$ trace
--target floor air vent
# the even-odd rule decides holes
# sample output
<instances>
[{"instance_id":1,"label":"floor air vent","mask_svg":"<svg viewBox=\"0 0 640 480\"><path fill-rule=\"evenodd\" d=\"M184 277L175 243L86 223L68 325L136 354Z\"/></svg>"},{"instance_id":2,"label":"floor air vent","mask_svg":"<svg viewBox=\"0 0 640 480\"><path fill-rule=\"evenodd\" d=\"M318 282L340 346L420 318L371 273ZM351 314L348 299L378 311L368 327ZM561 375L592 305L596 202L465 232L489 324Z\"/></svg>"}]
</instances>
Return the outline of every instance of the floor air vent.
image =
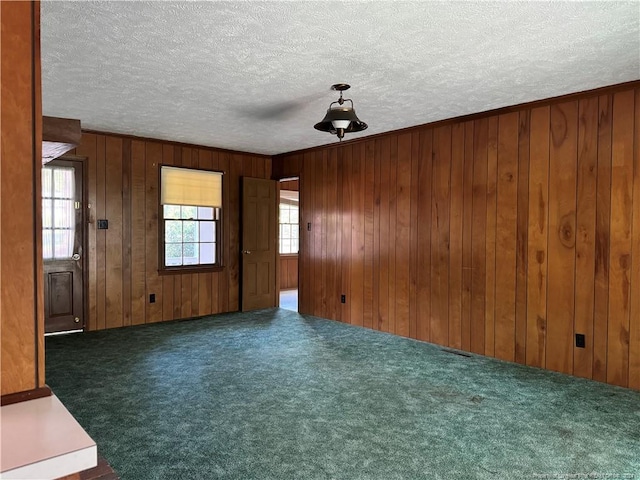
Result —
<instances>
[{"instance_id":1,"label":"floor air vent","mask_svg":"<svg viewBox=\"0 0 640 480\"><path fill-rule=\"evenodd\" d=\"M468 358L472 356L473 355L464 352L453 350L444 348L440 349L444 352Z\"/></svg>"}]
</instances>

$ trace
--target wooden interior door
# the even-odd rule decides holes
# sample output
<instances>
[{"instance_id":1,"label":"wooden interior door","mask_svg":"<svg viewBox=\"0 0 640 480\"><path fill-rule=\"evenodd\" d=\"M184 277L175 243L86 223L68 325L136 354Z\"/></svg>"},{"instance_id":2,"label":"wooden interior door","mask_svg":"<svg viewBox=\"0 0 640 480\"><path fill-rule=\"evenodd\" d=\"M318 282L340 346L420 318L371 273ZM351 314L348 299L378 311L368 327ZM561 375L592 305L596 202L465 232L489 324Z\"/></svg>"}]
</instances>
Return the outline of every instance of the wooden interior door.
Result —
<instances>
[{"instance_id":1,"label":"wooden interior door","mask_svg":"<svg viewBox=\"0 0 640 480\"><path fill-rule=\"evenodd\" d=\"M277 204L276 182L270 180L242 177L242 223L241 260L242 266L241 291L241 310L246 311L276 306L277 224L276 210Z\"/></svg>"},{"instance_id":2,"label":"wooden interior door","mask_svg":"<svg viewBox=\"0 0 640 480\"><path fill-rule=\"evenodd\" d=\"M83 248L84 242L83 193L83 173L81 161L67 160L55 160L43 166L42 177L42 216L43 238L44 294L45 333L49 333L81 329L85 326L84 321Z\"/></svg>"}]
</instances>

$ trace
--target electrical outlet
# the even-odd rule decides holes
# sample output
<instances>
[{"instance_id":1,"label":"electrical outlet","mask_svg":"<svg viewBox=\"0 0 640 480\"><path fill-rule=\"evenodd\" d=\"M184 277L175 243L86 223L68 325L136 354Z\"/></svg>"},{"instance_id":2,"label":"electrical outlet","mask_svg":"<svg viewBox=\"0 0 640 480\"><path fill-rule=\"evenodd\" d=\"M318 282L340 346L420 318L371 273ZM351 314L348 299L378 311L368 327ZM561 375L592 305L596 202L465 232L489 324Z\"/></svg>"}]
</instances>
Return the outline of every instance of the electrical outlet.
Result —
<instances>
[{"instance_id":1,"label":"electrical outlet","mask_svg":"<svg viewBox=\"0 0 640 480\"><path fill-rule=\"evenodd\" d=\"M97 228L100 229L108 229L108 220L104 219L100 219L98 220L97 221Z\"/></svg>"},{"instance_id":2,"label":"electrical outlet","mask_svg":"<svg viewBox=\"0 0 640 480\"><path fill-rule=\"evenodd\" d=\"M346 302L346 295L342 294L344 295L341 295L341 303L345 304Z\"/></svg>"},{"instance_id":3,"label":"electrical outlet","mask_svg":"<svg viewBox=\"0 0 640 480\"><path fill-rule=\"evenodd\" d=\"M307 224L307 231L311 231L311 224L309 221Z\"/></svg>"},{"instance_id":4,"label":"electrical outlet","mask_svg":"<svg viewBox=\"0 0 640 480\"><path fill-rule=\"evenodd\" d=\"M575 337L575 341L576 347L581 348L585 348L586 344L585 343L585 335L583 334L576 334Z\"/></svg>"},{"instance_id":5,"label":"electrical outlet","mask_svg":"<svg viewBox=\"0 0 640 480\"><path fill-rule=\"evenodd\" d=\"M153 293L149 295L149 303L155 303L156 301L156 295Z\"/></svg>"}]
</instances>

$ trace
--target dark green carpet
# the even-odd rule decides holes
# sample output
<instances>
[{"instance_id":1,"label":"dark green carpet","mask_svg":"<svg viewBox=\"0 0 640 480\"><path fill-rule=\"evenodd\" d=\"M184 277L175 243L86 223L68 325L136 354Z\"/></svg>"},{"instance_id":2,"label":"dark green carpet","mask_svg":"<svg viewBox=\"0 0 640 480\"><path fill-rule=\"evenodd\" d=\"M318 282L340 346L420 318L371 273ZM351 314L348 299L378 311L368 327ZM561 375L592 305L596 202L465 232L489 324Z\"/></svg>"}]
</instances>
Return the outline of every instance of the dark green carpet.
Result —
<instances>
[{"instance_id":1,"label":"dark green carpet","mask_svg":"<svg viewBox=\"0 0 640 480\"><path fill-rule=\"evenodd\" d=\"M437 346L281 310L267 310L249 314L228 314L197 320L136 327L46 339L47 382L98 444L101 452L123 479L501 479L534 478L640 478L640 393L553 373L475 356L468 358L441 351Z\"/></svg>"}]
</instances>

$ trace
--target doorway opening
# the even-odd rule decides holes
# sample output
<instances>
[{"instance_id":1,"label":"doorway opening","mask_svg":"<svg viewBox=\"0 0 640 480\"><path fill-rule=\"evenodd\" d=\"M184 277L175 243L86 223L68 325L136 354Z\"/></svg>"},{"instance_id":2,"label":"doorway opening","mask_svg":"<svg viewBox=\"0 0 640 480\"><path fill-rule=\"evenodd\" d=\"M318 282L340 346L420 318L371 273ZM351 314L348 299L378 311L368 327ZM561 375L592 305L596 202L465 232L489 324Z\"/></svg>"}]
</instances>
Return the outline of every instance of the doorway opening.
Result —
<instances>
[{"instance_id":1,"label":"doorway opening","mask_svg":"<svg viewBox=\"0 0 640 480\"><path fill-rule=\"evenodd\" d=\"M298 312L299 266L300 230L300 219L299 196L300 190L299 177L280 179L279 188L279 198L278 237L280 308Z\"/></svg>"}]
</instances>

